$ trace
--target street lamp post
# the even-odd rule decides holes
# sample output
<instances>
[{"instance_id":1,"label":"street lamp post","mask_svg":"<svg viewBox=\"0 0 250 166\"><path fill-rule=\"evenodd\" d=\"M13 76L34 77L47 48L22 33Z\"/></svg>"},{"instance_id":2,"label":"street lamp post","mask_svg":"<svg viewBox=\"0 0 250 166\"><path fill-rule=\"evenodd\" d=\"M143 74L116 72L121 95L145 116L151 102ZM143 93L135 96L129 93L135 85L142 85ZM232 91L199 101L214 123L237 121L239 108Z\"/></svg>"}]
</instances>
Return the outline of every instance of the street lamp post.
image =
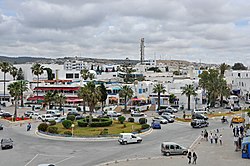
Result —
<instances>
[{"instance_id":1,"label":"street lamp post","mask_svg":"<svg viewBox=\"0 0 250 166\"><path fill-rule=\"evenodd\" d=\"M71 125L72 131L72 138L73 136L73 130L75 126L74 124Z\"/></svg>"}]
</instances>

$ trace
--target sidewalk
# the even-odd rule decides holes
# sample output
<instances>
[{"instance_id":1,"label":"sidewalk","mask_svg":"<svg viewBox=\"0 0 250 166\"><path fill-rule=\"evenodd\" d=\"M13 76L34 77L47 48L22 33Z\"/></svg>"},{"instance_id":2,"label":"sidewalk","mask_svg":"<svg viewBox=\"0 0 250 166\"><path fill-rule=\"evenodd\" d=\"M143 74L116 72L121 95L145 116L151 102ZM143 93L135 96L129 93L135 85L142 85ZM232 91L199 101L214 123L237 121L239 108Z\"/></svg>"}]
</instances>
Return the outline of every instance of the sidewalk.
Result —
<instances>
[{"instance_id":1,"label":"sidewalk","mask_svg":"<svg viewBox=\"0 0 250 166\"><path fill-rule=\"evenodd\" d=\"M204 140L200 140L196 143L192 149L197 153L198 157L197 161L197 165L206 166L214 165L227 166L248 166L250 162L250 160L241 158L241 151L235 152L235 147L233 141L232 129L227 126L224 127L226 128L221 129L220 132L223 136L222 141L223 139L223 145L217 144L211 144L208 140L208 142ZM99 166L109 165L110 166L135 166L140 165L147 166L158 165L156 166L175 165L175 166L190 165L186 162L188 161L186 156L169 156L171 157L163 156L159 155L159 157L148 158L134 159L126 159L119 161L114 161L107 163L99 164Z\"/></svg>"}]
</instances>

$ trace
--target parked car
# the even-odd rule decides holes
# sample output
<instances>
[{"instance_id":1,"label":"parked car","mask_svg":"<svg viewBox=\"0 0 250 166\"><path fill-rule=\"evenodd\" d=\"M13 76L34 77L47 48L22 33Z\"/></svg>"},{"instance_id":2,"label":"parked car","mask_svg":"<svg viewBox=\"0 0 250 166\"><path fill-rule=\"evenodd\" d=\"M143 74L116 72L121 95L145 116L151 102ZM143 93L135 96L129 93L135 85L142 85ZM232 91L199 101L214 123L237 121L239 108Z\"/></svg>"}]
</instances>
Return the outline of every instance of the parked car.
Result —
<instances>
[{"instance_id":1,"label":"parked car","mask_svg":"<svg viewBox=\"0 0 250 166\"><path fill-rule=\"evenodd\" d=\"M72 115L79 116L81 114L76 111L68 111L67 116Z\"/></svg>"},{"instance_id":2,"label":"parked car","mask_svg":"<svg viewBox=\"0 0 250 166\"><path fill-rule=\"evenodd\" d=\"M121 113L117 113L116 111L107 111L107 116L113 117L117 117L121 116Z\"/></svg>"},{"instance_id":3,"label":"parked car","mask_svg":"<svg viewBox=\"0 0 250 166\"><path fill-rule=\"evenodd\" d=\"M58 117L55 119L56 123L60 123L65 120L66 120L66 117Z\"/></svg>"},{"instance_id":4,"label":"parked car","mask_svg":"<svg viewBox=\"0 0 250 166\"><path fill-rule=\"evenodd\" d=\"M196 113L194 115L194 119L201 119L208 120L208 117L202 114Z\"/></svg>"},{"instance_id":5,"label":"parked car","mask_svg":"<svg viewBox=\"0 0 250 166\"><path fill-rule=\"evenodd\" d=\"M151 128L156 129L161 129L161 124L159 122L155 121L154 120L151 124Z\"/></svg>"},{"instance_id":6,"label":"parked car","mask_svg":"<svg viewBox=\"0 0 250 166\"><path fill-rule=\"evenodd\" d=\"M24 114L25 117L29 117L35 113L34 111L26 111Z\"/></svg>"},{"instance_id":7,"label":"parked car","mask_svg":"<svg viewBox=\"0 0 250 166\"><path fill-rule=\"evenodd\" d=\"M0 130L3 130L3 126L4 125L0 124Z\"/></svg>"},{"instance_id":8,"label":"parked car","mask_svg":"<svg viewBox=\"0 0 250 166\"><path fill-rule=\"evenodd\" d=\"M167 120L169 124L170 123L173 123L174 121L174 119L167 115L162 115L161 117Z\"/></svg>"},{"instance_id":9,"label":"parked car","mask_svg":"<svg viewBox=\"0 0 250 166\"><path fill-rule=\"evenodd\" d=\"M131 116L134 117L140 117L145 116L145 114L141 112L137 111L131 111Z\"/></svg>"},{"instance_id":10,"label":"parked car","mask_svg":"<svg viewBox=\"0 0 250 166\"><path fill-rule=\"evenodd\" d=\"M168 107L165 109L171 110L175 113L179 112L178 111L177 109L170 106L166 106Z\"/></svg>"},{"instance_id":11,"label":"parked car","mask_svg":"<svg viewBox=\"0 0 250 166\"><path fill-rule=\"evenodd\" d=\"M12 149L13 147L13 142L11 138L3 138L5 139L1 139L1 147L2 151L4 149Z\"/></svg>"},{"instance_id":12,"label":"parked car","mask_svg":"<svg viewBox=\"0 0 250 166\"><path fill-rule=\"evenodd\" d=\"M194 113L197 114L207 114L208 113L208 109L194 109Z\"/></svg>"},{"instance_id":13,"label":"parked car","mask_svg":"<svg viewBox=\"0 0 250 166\"><path fill-rule=\"evenodd\" d=\"M231 123L244 123L245 121L245 119L239 116L234 116L231 121L233 122Z\"/></svg>"},{"instance_id":14,"label":"parked car","mask_svg":"<svg viewBox=\"0 0 250 166\"><path fill-rule=\"evenodd\" d=\"M42 115L41 115L37 118L40 120L44 122L53 121L51 120L56 120L56 119L53 115L49 114L44 114Z\"/></svg>"},{"instance_id":15,"label":"parked car","mask_svg":"<svg viewBox=\"0 0 250 166\"><path fill-rule=\"evenodd\" d=\"M188 149L176 143L172 142L163 142L161 145L161 152L165 155L169 156L170 155L174 155L172 154L177 155L177 154L186 155L188 153Z\"/></svg>"},{"instance_id":16,"label":"parked car","mask_svg":"<svg viewBox=\"0 0 250 166\"><path fill-rule=\"evenodd\" d=\"M173 114L175 112L171 109L165 108L167 109L162 109L158 111L158 114L161 115L164 113L168 113Z\"/></svg>"},{"instance_id":17,"label":"parked car","mask_svg":"<svg viewBox=\"0 0 250 166\"><path fill-rule=\"evenodd\" d=\"M166 115L172 117L170 118L174 118L177 117L173 114L166 112L164 112L160 115Z\"/></svg>"},{"instance_id":18,"label":"parked car","mask_svg":"<svg viewBox=\"0 0 250 166\"><path fill-rule=\"evenodd\" d=\"M194 128L198 128L207 127L209 124L210 123L203 119L194 119L193 121L192 119L191 126Z\"/></svg>"},{"instance_id":19,"label":"parked car","mask_svg":"<svg viewBox=\"0 0 250 166\"><path fill-rule=\"evenodd\" d=\"M152 120L155 122L155 121L160 123L163 124L167 124L168 122L169 121L162 117L156 117Z\"/></svg>"},{"instance_id":20,"label":"parked car","mask_svg":"<svg viewBox=\"0 0 250 166\"><path fill-rule=\"evenodd\" d=\"M39 113L35 112L34 113L29 116L29 117L33 119L37 119L40 115Z\"/></svg>"},{"instance_id":21,"label":"parked car","mask_svg":"<svg viewBox=\"0 0 250 166\"><path fill-rule=\"evenodd\" d=\"M8 112L4 112L4 114L3 112L1 116L4 118L12 117L13 115Z\"/></svg>"},{"instance_id":22,"label":"parked car","mask_svg":"<svg viewBox=\"0 0 250 166\"><path fill-rule=\"evenodd\" d=\"M118 140L119 143L125 145L129 143L140 143L142 142L142 138L131 133L121 133Z\"/></svg>"},{"instance_id":23,"label":"parked car","mask_svg":"<svg viewBox=\"0 0 250 166\"><path fill-rule=\"evenodd\" d=\"M47 109L46 114L50 114L54 116L55 117L60 117L61 115L60 111L58 110L48 110Z\"/></svg>"},{"instance_id":24,"label":"parked car","mask_svg":"<svg viewBox=\"0 0 250 166\"><path fill-rule=\"evenodd\" d=\"M234 105L233 107L233 111L237 111L241 110L241 106L239 105Z\"/></svg>"}]
</instances>

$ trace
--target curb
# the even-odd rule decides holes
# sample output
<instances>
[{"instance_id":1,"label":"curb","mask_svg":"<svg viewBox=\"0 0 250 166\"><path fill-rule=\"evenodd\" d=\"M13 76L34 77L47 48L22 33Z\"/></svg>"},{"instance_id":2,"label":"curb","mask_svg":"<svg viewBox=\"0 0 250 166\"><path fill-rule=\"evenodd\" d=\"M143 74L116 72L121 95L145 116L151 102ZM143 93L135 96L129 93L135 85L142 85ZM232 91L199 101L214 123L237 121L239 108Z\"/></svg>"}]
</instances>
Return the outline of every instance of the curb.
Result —
<instances>
[{"instance_id":1,"label":"curb","mask_svg":"<svg viewBox=\"0 0 250 166\"><path fill-rule=\"evenodd\" d=\"M88 142L109 141L117 141L118 137L97 137L99 138L95 137L90 138L88 137L67 137L53 136L45 134L42 133L37 130L36 129L35 134L36 136L41 138L53 140L70 141L81 141ZM151 133L154 130L151 128L145 132L140 134L136 134L136 135L141 136L145 136Z\"/></svg>"}]
</instances>

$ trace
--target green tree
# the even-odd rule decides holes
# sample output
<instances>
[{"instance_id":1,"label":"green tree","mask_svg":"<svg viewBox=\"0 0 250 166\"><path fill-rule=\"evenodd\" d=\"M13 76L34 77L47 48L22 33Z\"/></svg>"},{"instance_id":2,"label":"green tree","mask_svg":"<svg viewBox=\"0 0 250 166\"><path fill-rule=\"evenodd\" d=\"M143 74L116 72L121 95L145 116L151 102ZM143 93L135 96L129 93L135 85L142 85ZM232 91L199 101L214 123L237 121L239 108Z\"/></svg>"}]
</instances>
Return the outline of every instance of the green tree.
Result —
<instances>
[{"instance_id":1,"label":"green tree","mask_svg":"<svg viewBox=\"0 0 250 166\"><path fill-rule=\"evenodd\" d=\"M4 75L4 94L3 99L5 102L5 94L6 80L6 73L10 72L11 67L12 65L10 63L6 62L0 62L0 68Z\"/></svg>"},{"instance_id":2,"label":"green tree","mask_svg":"<svg viewBox=\"0 0 250 166\"><path fill-rule=\"evenodd\" d=\"M242 63L235 63L232 67L233 70L247 70L247 66L246 68Z\"/></svg>"},{"instance_id":3,"label":"green tree","mask_svg":"<svg viewBox=\"0 0 250 166\"><path fill-rule=\"evenodd\" d=\"M170 94L169 99L169 101L171 104L175 102L174 101L176 98L177 97L173 94Z\"/></svg>"},{"instance_id":4,"label":"green tree","mask_svg":"<svg viewBox=\"0 0 250 166\"><path fill-rule=\"evenodd\" d=\"M21 67L20 69L19 67L17 75L17 80L24 80L24 74Z\"/></svg>"},{"instance_id":5,"label":"green tree","mask_svg":"<svg viewBox=\"0 0 250 166\"><path fill-rule=\"evenodd\" d=\"M60 93L57 93L54 98L56 103L59 104L59 110L62 110L62 107L65 103L67 98L64 94ZM63 110L63 116L64 114L64 108Z\"/></svg>"},{"instance_id":6,"label":"green tree","mask_svg":"<svg viewBox=\"0 0 250 166\"><path fill-rule=\"evenodd\" d=\"M87 80L89 77L89 71L85 68L83 68L80 73L82 78L85 80Z\"/></svg>"},{"instance_id":7,"label":"green tree","mask_svg":"<svg viewBox=\"0 0 250 166\"><path fill-rule=\"evenodd\" d=\"M86 101L88 90L87 91L87 86L83 86L82 88L81 86L77 93L78 97L84 101L82 101L83 103L83 113L86 113L86 107L85 109L86 105Z\"/></svg>"},{"instance_id":8,"label":"green tree","mask_svg":"<svg viewBox=\"0 0 250 166\"><path fill-rule=\"evenodd\" d=\"M52 104L55 100L55 95L57 94L51 91L49 91L45 93L47 94L44 95L44 100L45 104L48 104L50 110L51 108L52 110L53 105Z\"/></svg>"},{"instance_id":9,"label":"green tree","mask_svg":"<svg viewBox=\"0 0 250 166\"><path fill-rule=\"evenodd\" d=\"M124 105L125 103L125 108L124 108L126 112L127 110L127 105L128 99L130 99L133 95L134 92L133 92L132 88L127 85L123 86L119 92L119 97L124 98L124 103L125 101Z\"/></svg>"},{"instance_id":10,"label":"green tree","mask_svg":"<svg viewBox=\"0 0 250 166\"><path fill-rule=\"evenodd\" d=\"M53 80L53 76L52 69L50 68L44 68L45 71L46 69L48 79L47 77L48 80Z\"/></svg>"},{"instance_id":11,"label":"green tree","mask_svg":"<svg viewBox=\"0 0 250 166\"><path fill-rule=\"evenodd\" d=\"M94 73L89 73L89 79L92 80L94 79L95 75Z\"/></svg>"},{"instance_id":12,"label":"green tree","mask_svg":"<svg viewBox=\"0 0 250 166\"><path fill-rule=\"evenodd\" d=\"M161 93L165 93L166 91L165 87L163 86L164 85L159 83L155 85L154 84L153 93L157 93L158 98L157 96L157 102L158 106L157 110L160 110L160 97Z\"/></svg>"},{"instance_id":13,"label":"green tree","mask_svg":"<svg viewBox=\"0 0 250 166\"><path fill-rule=\"evenodd\" d=\"M96 105L100 100L101 93L99 89L99 88L96 87L93 81L89 82L85 85L87 94L86 95L86 100L88 104L90 113L89 124L93 123L92 122L92 114L94 111Z\"/></svg>"},{"instance_id":14,"label":"green tree","mask_svg":"<svg viewBox=\"0 0 250 166\"><path fill-rule=\"evenodd\" d=\"M18 69L16 67L12 66L11 65L10 71L10 75L12 75L14 81L15 79L16 81L17 72L18 74Z\"/></svg>"},{"instance_id":15,"label":"green tree","mask_svg":"<svg viewBox=\"0 0 250 166\"><path fill-rule=\"evenodd\" d=\"M101 83L100 87L99 85L99 89L101 93L101 98L100 99L101 103L102 107L101 105L102 109L102 113L104 111L103 108L104 108L104 104L107 98L107 91L105 85L104 87L104 83Z\"/></svg>"},{"instance_id":16,"label":"green tree","mask_svg":"<svg viewBox=\"0 0 250 166\"><path fill-rule=\"evenodd\" d=\"M193 85L189 84L190 85L186 85L182 91L182 95L186 95L188 98L188 110L190 110L190 102L191 96L196 96L197 94L195 90L195 87Z\"/></svg>"},{"instance_id":17,"label":"green tree","mask_svg":"<svg viewBox=\"0 0 250 166\"><path fill-rule=\"evenodd\" d=\"M39 86L39 75L42 75L44 72L44 66L40 65L42 64L36 63L34 64L33 64L32 68L31 66L32 74L33 74L37 76L37 89ZM37 98L38 96L38 89L37 91ZM37 104L38 102L38 97L37 99Z\"/></svg>"},{"instance_id":18,"label":"green tree","mask_svg":"<svg viewBox=\"0 0 250 166\"><path fill-rule=\"evenodd\" d=\"M24 95L24 92L29 90L28 89L27 81L21 80L19 81L18 82L20 86L20 93L21 103L21 107L24 107L24 103L23 100L24 96L23 98Z\"/></svg>"},{"instance_id":19,"label":"green tree","mask_svg":"<svg viewBox=\"0 0 250 166\"><path fill-rule=\"evenodd\" d=\"M220 75L224 77L225 72L230 66L225 63L222 63L219 67L220 71Z\"/></svg>"}]
</instances>

